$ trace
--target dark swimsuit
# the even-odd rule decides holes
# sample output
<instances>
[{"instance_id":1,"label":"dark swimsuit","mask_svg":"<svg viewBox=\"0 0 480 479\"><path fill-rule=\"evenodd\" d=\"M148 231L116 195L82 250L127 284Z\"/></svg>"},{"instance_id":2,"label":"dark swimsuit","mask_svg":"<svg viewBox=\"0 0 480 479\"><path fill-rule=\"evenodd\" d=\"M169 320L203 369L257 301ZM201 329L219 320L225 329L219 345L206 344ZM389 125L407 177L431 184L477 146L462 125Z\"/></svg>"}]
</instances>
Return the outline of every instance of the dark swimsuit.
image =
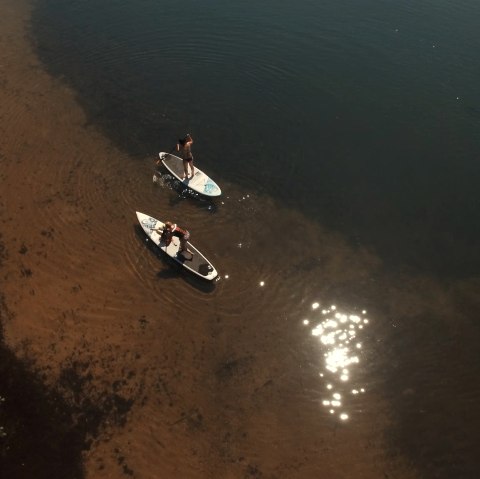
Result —
<instances>
[{"instance_id":1,"label":"dark swimsuit","mask_svg":"<svg viewBox=\"0 0 480 479\"><path fill-rule=\"evenodd\" d=\"M191 152L191 146L186 144L182 147L182 152L183 160L189 162L193 161L193 156Z\"/></svg>"}]
</instances>

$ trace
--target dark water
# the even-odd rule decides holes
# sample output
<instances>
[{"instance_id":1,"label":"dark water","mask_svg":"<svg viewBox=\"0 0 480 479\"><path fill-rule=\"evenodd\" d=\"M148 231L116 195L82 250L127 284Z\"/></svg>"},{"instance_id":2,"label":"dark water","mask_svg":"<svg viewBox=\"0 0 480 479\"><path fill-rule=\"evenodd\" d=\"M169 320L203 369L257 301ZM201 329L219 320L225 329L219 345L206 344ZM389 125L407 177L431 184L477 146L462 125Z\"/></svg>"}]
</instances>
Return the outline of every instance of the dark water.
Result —
<instances>
[{"instance_id":1,"label":"dark water","mask_svg":"<svg viewBox=\"0 0 480 479\"><path fill-rule=\"evenodd\" d=\"M177 138L188 131L195 135L197 159L217 179L242 185L246 191L263 191L310 215L313 219L346 235L353 243L371 248L393 268L408 268L462 278L477 273L480 266L479 238L480 128L480 95L477 84L480 69L478 24L480 12L477 2L467 1L459 5L443 2L344 1L340 2L293 1L183 2L143 1L71 2L48 0L37 3L32 26L39 53L48 68L74 86L92 124L101 125L108 134L131 153L141 158L172 147Z\"/></svg>"}]
</instances>

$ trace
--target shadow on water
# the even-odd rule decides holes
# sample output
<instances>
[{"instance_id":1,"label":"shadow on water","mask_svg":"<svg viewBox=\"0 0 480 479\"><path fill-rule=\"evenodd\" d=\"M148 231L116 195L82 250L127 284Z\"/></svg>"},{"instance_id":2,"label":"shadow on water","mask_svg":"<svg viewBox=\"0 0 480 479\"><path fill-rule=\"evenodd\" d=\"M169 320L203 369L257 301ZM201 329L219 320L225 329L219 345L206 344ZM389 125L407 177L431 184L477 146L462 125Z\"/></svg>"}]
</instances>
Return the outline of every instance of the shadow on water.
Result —
<instances>
[{"instance_id":1,"label":"shadow on water","mask_svg":"<svg viewBox=\"0 0 480 479\"><path fill-rule=\"evenodd\" d=\"M154 178L153 183L165 186L173 193L169 197L169 206L174 207L186 200L191 200L196 207L201 210L206 210L210 213L216 213L218 209L218 206L215 199L208 198L197 193L184 185L170 174L166 174L156 170L154 173Z\"/></svg>"},{"instance_id":2,"label":"shadow on water","mask_svg":"<svg viewBox=\"0 0 480 479\"><path fill-rule=\"evenodd\" d=\"M115 426L122 427L126 421L126 416L133 404L133 399L123 397L115 391L98 391L95 386L89 363L76 361L73 355L62 364L57 382L51 386L45 386L45 374L38 369L33 361L28 359L19 359L15 354L4 342L3 325L5 321L13 318L13 314L8 308L0 291L0 469L2 477L14 479L20 478L53 479L79 479L84 478L83 453L89 450L93 440L99 435L102 426L106 421ZM0 268L7 255L3 243L0 241ZM28 345L24 348L28 351Z\"/></svg>"},{"instance_id":3,"label":"shadow on water","mask_svg":"<svg viewBox=\"0 0 480 479\"><path fill-rule=\"evenodd\" d=\"M96 435L102 418L100 410L91 403L86 411L80 407L70 404L57 392L44 386L41 374L35 371L32 364L17 358L13 352L4 345L3 336L0 330L0 468L3 477L16 478L24 477L47 478L83 478L82 452L89 448L91 439ZM8 312L0 297L0 317L1 322L8 316Z\"/></svg>"},{"instance_id":4,"label":"shadow on water","mask_svg":"<svg viewBox=\"0 0 480 479\"><path fill-rule=\"evenodd\" d=\"M29 366L15 357L4 345L0 343L0 384L2 401L0 405L0 423L2 428L0 442L0 468L5 476L13 479L23 477L48 478L83 478L82 452L88 449L88 438L96 433L97 425L93 424L91 419L79 427L76 423L73 409L59 396L42 385L41 377L30 370Z\"/></svg>"},{"instance_id":5,"label":"shadow on water","mask_svg":"<svg viewBox=\"0 0 480 479\"><path fill-rule=\"evenodd\" d=\"M136 235L142 242L145 247L160 261L164 264L169 266L169 269L164 269L157 272L156 277L160 280L168 280L182 278L187 283L203 293L210 293L214 291L216 282L219 280L209 281L201 278L179 266L178 263L160 250L155 243L148 238L140 225L136 224L134 227Z\"/></svg>"},{"instance_id":6,"label":"shadow on water","mask_svg":"<svg viewBox=\"0 0 480 479\"><path fill-rule=\"evenodd\" d=\"M37 370L34 363L28 360L20 359L4 344L3 334L0 330L0 468L3 477L14 479L20 478L53 479L79 479L84 478L83 453L89 450L93 440L99 435L101 427L108 419L108 423L120 427L125 425L127 414L133 404L133 400L123 397L115 392L97 392L93 384L93 377L88 363L83 363L70 359L63 364L57 383L51 387L45 386L43 373ZM0 325L10 314L0 296Z\"/></svg>"}]
</instances>

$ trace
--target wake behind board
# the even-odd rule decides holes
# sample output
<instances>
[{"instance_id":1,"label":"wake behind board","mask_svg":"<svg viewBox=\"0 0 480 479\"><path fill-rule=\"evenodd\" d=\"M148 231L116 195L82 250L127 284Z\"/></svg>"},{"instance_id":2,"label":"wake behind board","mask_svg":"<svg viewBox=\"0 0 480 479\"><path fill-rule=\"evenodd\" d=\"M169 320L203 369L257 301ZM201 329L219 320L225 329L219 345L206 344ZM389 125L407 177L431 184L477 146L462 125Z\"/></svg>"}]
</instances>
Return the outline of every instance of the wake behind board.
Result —
<instances>
[{"instance_id":1,"label":"wake behind board","mask_svg":"<svg viewBox=\"0 0 480 479\"><path fill-rule=\"evenodd\" d=\"M182 159L169 153L161 152L160 151L159 156L163 164L171 174L189 188L196 192L206 196L213 197L221 195L221 190L219 186L201 170L194 166L194 176L183 179L184 171Z\"/></svg>"},{"instance_id":2,"label":"wake behind board","mask_svg":"<svg viewBox=\"0 0 480 479\"><path fill-rule=\"evenodd\" d=\"M186 269L199 276L210 281L217 277L218 273L211 263L204 257L202 253L189 242L187 242L188 249L194 253L191 258L185 258L179 251L180 243L179 238L173 236L171 243L167 246L161 239L161 235L154 230L164 227L164 223L148 215L137 211L136 214L139 222L145 232L152 242L158 246L161 250Z\"/></svg>"}]
</instances>

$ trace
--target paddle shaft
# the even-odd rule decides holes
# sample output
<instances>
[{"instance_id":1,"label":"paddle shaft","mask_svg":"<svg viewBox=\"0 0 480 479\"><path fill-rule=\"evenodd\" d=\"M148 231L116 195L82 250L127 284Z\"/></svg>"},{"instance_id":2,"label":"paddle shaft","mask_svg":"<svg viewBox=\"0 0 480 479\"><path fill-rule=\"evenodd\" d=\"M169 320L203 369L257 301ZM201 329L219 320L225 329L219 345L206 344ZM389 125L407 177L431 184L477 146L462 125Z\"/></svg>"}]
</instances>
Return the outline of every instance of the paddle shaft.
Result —
<instances>
[{"instance_id":1,"label":"paddle shaft","mask_svg":"<svg viewBox=\"0 0 480 479\"><path fill-rule=\"evenodd\" d=\"M166 153L164 157L164 159L167 155L171 155L175 150L176 152L176 146L171 150L169 151L171 152ZM163 158L159 158L156 160L156 164L160 164L160 163L162 159Z\"/></svg>"}]
</instances>

